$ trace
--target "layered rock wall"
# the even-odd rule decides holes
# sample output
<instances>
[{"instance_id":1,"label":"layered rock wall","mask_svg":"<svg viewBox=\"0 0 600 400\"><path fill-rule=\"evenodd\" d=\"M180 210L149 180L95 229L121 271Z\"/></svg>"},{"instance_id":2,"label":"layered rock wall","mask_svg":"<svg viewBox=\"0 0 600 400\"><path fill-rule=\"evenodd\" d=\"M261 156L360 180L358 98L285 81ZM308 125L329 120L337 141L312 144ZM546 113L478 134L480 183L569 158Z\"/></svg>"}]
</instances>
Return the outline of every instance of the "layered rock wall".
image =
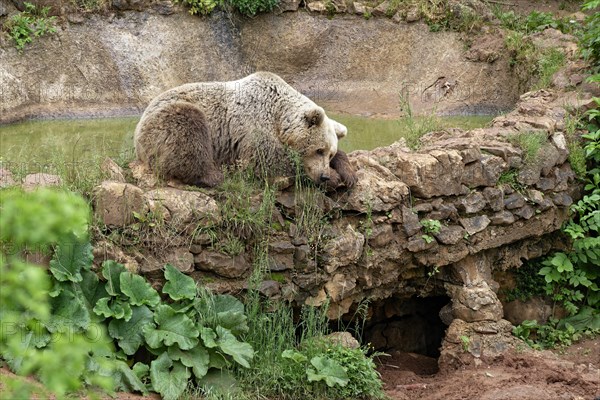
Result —
<instances>
[{"instance_id":1,"label":"layered rock wall","mask_svg":"<svg viewBox=\"0 0 600 400\"><path fill-rule=\"evenodd\" d=\"M498 284L492 279L493 271L519 267L524 260L544 255L552 249L565 246L557 232L568 217L568 207L579 196L579 185L569 163L564 129L565 107L579 108L586 101L546 91L524 94L516 110L495 120L490 128L467 131L454 130L430 133L424 137L419 151L407 150L402 141L371 151L355 151L348 156L358 171L358 181L353 189L318 198L329 219L315 241L300 232L298 208L306 205L302 192L289 189L277 193L273 219L279 228L270 232L267 253L269 270L265 271L261 291L269 297L282 298L301 304L319 305L329 301L329 317L340 318L364 299L400 299L446 295L451 299L445 310L449 322L456 318L469 323L502 320L503 310L497 296ZM223 206L206 193L175 188L141 188L125 182L106 181L96 190L96 212L111 230L118 231L144 221L138 215L160 215L164 223L181 234L161 243L154 241L150 249L132 252L105 241L96 246L97 257L115 258L151 278L167 261L215 290L237 293L246 289L258 257L248 243L254 236L240 231L239 237L248 239L235 256L215 244L215 238L207 237L205 228L220 224ZM540 149L533 159L514 143L517 135L531 135L535 132L541 135ZM439 221L439 229L429 228L431 221Z\"/></svg>"}]
</instances>

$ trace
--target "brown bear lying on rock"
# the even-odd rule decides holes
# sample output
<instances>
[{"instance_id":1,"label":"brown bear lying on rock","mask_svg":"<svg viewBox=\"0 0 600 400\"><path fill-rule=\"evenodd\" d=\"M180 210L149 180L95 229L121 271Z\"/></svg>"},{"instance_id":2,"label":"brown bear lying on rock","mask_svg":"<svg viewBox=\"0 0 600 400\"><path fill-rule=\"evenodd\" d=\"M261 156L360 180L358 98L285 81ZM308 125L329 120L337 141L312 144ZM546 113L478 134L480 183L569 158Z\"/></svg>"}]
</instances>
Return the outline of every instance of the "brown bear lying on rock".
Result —
<instances>
[{"instance_id":1,"label":"brown bear lying on rock","mask_svg":"<svg viewBox=\"0 0 600 400\"><path fill-rule=\"evenodd\" d=\"M157 175L166 179L175 179L190 185L212 187L221 183L223 179L222 166L249 163L262 170L268 176L290 174L294 167L289 148L299 154L304 172L315 182L333 189L343 185L350 187L356 182L355 172L346 155L337 148L338 140L348 134L345 126L328 118L323 109L298 92L276 75L266 72L258 72L240 80L227 82L193 83L180 86L162 93L149 104L137 126L134 139L137 158Z\"/></svg>"}]
</instances>

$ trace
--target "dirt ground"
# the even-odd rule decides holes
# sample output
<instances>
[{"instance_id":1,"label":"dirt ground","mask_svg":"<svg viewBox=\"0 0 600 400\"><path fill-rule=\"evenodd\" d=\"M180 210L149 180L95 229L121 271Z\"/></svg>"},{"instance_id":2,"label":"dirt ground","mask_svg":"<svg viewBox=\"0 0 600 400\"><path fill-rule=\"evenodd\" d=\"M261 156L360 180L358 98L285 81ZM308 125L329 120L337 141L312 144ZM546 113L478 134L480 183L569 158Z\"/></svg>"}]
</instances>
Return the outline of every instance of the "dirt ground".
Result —
<instances>
[{"instance_id":1,"label":"dirt ground","mask_svg":"<svg viewBox=\"0 0 600 400\"><path fill-rule=\"evenodd\" d=\"M386 393L392 400L600 400L600 337L582 341L560 351L535 352L528 349L506 354L490 364L482 363L477 367L470 367L453 371L438 371L437 359L411 353L394 353L387 357L381 357L379 370L384 382ZM143 396L127 393L119 393L114 399L121 400L160 400L159 395ZM11 374L5 367L0 367L0 375ZM2 395L2 385L0 385L0 400L10 400Z\"/></svg>"},{"instance_id":2,"label":"dirt ground","mask_svg":"<svg viewBox=\"0 0 600 400\"><path fill-rule=\"evenodd\" d=\"M416 354L394 353L388 358L381 359L382 364L379 370L385 383L386 394L393 400L462 400L545 400L564 399L591 400L600 399L600 337L582 341L562 351L553 351L535 352L528 349L507 353L489 364L484 362L477 366L451 371L437 371L437 363L435 359Z\"/></svg>"}]
</instances>

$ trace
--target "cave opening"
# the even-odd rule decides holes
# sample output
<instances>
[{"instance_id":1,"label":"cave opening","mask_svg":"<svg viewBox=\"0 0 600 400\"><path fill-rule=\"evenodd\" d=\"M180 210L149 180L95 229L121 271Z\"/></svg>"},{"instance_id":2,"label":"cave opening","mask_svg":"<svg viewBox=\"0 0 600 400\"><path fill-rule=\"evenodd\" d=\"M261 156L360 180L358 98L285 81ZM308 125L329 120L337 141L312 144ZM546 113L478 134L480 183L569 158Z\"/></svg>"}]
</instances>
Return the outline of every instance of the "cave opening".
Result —
<instances>
[{"instance_id":1,"label":"cave opening","mask_svg":"<svg viewBox=\"0 0 600 400\"><path fill-rule=\"evenodd\" d=\"M391 359L388 363L414 364L415 368L420 369L413 372L420 374L433 374L438 371L437 360L440 355L440 349L447 326L440 316L440 311L450 309L444 307L450 303L450 297L443 295L428 297L397 298L393 297L370 304L371 312L362 334L363 344L367 344L373 349L390 355Z\"/></svg>"}]
</instances>

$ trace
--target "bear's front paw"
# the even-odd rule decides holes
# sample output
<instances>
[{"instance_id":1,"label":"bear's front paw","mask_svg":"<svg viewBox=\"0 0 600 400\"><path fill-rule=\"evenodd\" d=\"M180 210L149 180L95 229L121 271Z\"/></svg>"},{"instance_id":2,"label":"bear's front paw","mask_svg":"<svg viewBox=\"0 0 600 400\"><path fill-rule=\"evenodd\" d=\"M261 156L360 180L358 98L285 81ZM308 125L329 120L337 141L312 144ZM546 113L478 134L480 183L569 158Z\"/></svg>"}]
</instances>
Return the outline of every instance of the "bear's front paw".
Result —
<instances>
[{"instance_id":1,"label":"bear's front paw","mask_svg":"<svg viewBox=\"0 0 600 400\"><path fill-rule=\"evenodd\" d=\"M349 188L353 186L357 181L356 171L350 162L345 152L338 150L338 151L330 163L331 168L335 171L341 181L343 185Z\"/></svg>"},{"instance_id":2,"label":"bear's front paw","mask_svg":"<svg viewBox=\"0 0 600 400\"><path fill-rule=\"evenodd\" d=\"M343 182L341 176L334 169L330 169L329 174L330 174L330 178L324 184L325 187L327 191L334 191L339 187L343 185Z\"/></svg>"},{"instance_id":3,"label":"bear's front paw","mask_svg":"<svg viewBox=\"0 0 600 400\"><path fill-rule=\"evenodd\" d=\"M356 174L354 170L353 169L351 170L344 170L339 173L341 180L345 186L349 188L353 187L356 183L358 179Z\"/></svg>"}]
</instances>

